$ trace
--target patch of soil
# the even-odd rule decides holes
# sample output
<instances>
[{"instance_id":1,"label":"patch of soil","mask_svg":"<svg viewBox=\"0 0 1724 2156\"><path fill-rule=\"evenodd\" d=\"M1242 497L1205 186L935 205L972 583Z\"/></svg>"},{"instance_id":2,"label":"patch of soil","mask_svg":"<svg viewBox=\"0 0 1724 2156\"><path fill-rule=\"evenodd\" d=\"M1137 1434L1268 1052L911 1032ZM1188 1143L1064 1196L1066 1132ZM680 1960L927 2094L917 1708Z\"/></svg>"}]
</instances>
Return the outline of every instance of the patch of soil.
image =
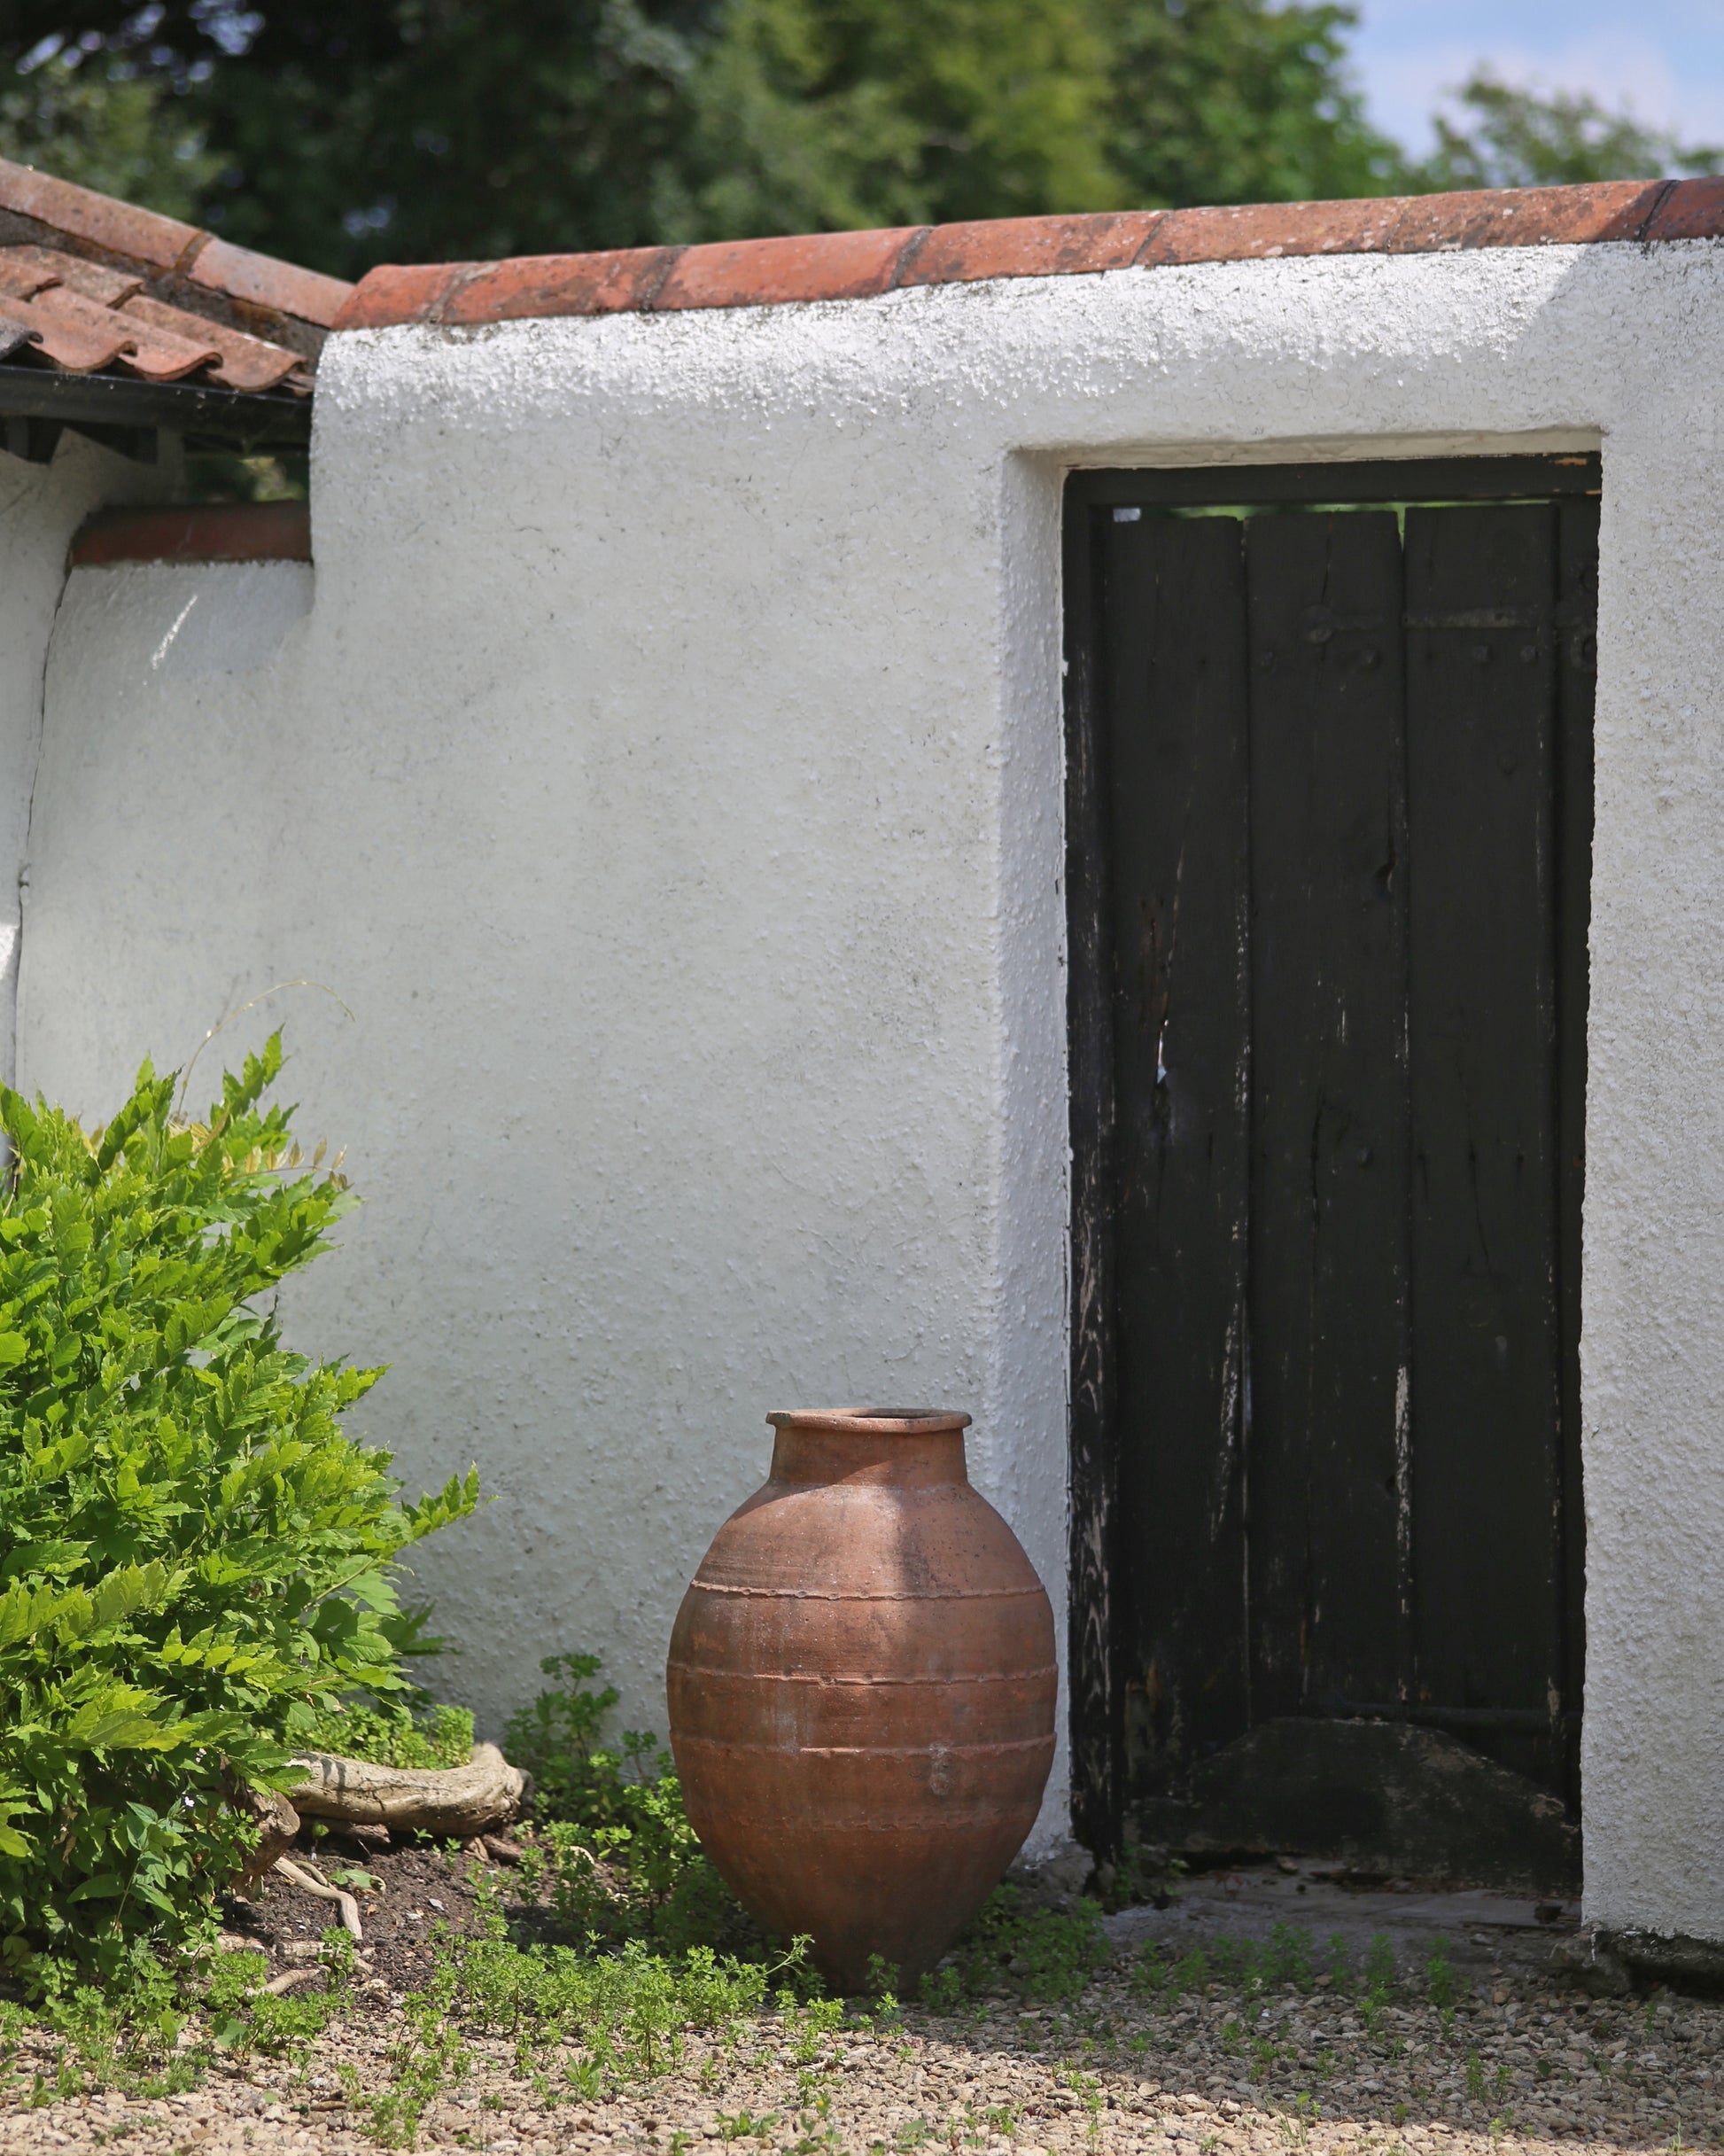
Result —
<instances>
[{"instance_id":1,"label":"patch of soil","mask_svg":"<svg viewBox=\"0 0 1724 2156\"><path fill-rule=\"evenodd\" d=\"M315 1840L306 1831L288 1852L289 1862L314 1870L329 1884L354 1893L364 1935L355 1952L361 1990L404 1992L422 1987L432 1966L432 1940L439 1933L477 1935L482 1890L493 1896L507 1918L543 1923L542 1908L521 1899L520 1875L471 1843L451 1857L444 1847L417 1837L380 1850L353 1843L334 1832ZM307 1893L279 1872L271 1872L252 1901L233 1895L223 1899L223 1946L260 1950L270 1956L272 1976L312 1960L309 1950L342 1920L338 1904Z\"/></svg>"}]
</instances>

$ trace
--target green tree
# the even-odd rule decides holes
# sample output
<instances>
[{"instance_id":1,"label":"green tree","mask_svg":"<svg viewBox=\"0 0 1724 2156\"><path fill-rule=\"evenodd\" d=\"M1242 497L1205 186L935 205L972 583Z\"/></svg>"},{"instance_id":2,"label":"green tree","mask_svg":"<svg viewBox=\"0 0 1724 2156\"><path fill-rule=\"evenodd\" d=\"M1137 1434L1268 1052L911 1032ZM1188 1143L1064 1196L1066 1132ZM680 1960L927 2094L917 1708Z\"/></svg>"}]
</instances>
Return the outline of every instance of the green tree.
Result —
<instances>
[{"instance_id":1,"label":"green tree","mask_svg":"<svg viewBox=\"0 0 1724 2156\"><path fill-rule=\"evenodd\" d=\"M1436 149L1415 168L1415 184L1424 191L1538 185L1714 173L1724 167L1724 148L1684 144L1675 134L1645 127L1625 108L1611 113L1588 96L1561 92L1547 97L1504 82L1485 68L1479 68L1453 97L1456 109L1435 114Z\"/></svg>"},{"instance_id":2,"label":"green tree","mask_svg":"<svg viewBox=\"0 0 1724 2156\"><path fill-rule=\"evenodd\" d=\"M139 71L123 47L114 51L50 38L16 66L0 92L0 156L43 167L73 182L181 217L192 217L221 165L205 147L202 128L164 82Z\"/></svg>"},{"instance_id":3,"label":"green tree","mask_svg":"<svg viewBox=\"0 0 1724 2156\"><path fill-rule=\"evenodd\" d=\"M1381 190L1397 176L1396 152L1367 128L1344 73L1347 7L1246 0L263 0L249 13L229 0L167 0L142 14L121 0L82 0L82 38L154 94L157 128L206 146L214 169L198 183L198 215L232 239L353 276L376 261L470 257L1073 209ZM12 0L0 17L0 48L24 54L31 37L66 36L63 0ZM165 176L139 175L132 197L164 206Z\"/></svg>"},{"instance_id":4,"label":"green tree","mask_svg":"<svg viewBox=\"0 0 1724 2156\"><path fill-rule=\"evenodd\" d=\"M687 82L708 34L709 0L662 0L651 14L633 0L283 0L260 17L170 12L156 33L178 98L205 128L221 170L203 195L202 217L232 240L352 277L377 261L481 258L656 240L655 210L663 177L682 155L689 127Z\"/></svg>"},{"instance_id":5,"label":"green tree","mask_svg":"<svg viewBox=\"0 0 1724 2156\"><path fill-rule=\"evenodd\" d=\"M1356 10L1340 5L1270 6L1262 0L1095 0L1113 85L1107 137L1107 153L1132 202L1146 206L1368 196L1399 191L1405 183L1404 159L1396 146L1371 128L1346 70L1346 36L1357 21Z\"/></svg>"},{"instance_id":6,"label":"green tree","mask_svg":"<svg viewBox=\"0 0 1724 2156\"><path fill-rule=\"evenodd\" d=\"M1107 160L1108 52L1085 0L927 0L912 10L897 0L733 0L687 81L693 126L683 156L660 177L653 222L664 239L918 223L1054 210L1113 207L1127 199L1125 183Z\"/></svg>"}]
</instances>

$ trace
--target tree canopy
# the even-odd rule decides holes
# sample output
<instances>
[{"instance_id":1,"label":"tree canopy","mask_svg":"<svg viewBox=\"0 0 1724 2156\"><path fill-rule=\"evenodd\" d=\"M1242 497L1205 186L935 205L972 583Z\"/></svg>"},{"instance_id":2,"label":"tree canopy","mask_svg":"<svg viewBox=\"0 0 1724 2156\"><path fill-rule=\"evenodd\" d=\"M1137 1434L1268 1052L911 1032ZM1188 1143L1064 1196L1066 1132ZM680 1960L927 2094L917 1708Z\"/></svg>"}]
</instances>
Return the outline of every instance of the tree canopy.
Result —
<instances>
[{"instance_id":1,"label":"tree canopy","mask_svg":"<svg viewBox=\"0 0 1724 2156\"><path fill-rule=\"evenodd\" d=\"M1438 115L1436 151L1418 162L1371 127L1347 68L1353 9L1324 0L76 0L71 31L66 0L0 0L0 152L208 225L236 241L352 277L378 261L469 258L1054 211L1315 198L1717 169L1720 159L1574 96L1541 97L1479 73Z\"/></svg>"},{"instance_id":2,"label":"tree canopy","mask_svg":"<svg viewBox=\"0 0 1724 2156\"><path fill-rule=\"evenodd\" d=\"M1623 178L1716 173L1724 162L1724 149L1683 144L1675 134L1642 126L1627 111L1609 112L1590 97L1565 93L1540 98L1503 82L1481 67L1434 117L1437 147L1419 169L1423 183L1434 190L1528 186Z\"/></svg>"}]
</instances>

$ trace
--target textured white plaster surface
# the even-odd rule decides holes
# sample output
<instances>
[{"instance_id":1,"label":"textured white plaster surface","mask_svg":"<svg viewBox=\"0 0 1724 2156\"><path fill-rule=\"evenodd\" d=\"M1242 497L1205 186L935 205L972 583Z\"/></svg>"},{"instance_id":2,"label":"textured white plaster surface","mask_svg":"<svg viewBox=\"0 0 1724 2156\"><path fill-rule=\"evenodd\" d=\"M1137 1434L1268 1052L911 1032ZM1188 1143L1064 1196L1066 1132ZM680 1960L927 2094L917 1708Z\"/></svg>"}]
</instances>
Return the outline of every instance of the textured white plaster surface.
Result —
<instances>
[{"instance_id":1,"label":"textured white plaster surface","mask_svg":"<svg viewBox=\"0 0 1724 2156\"><path fill-rule=\"evenodd\" d=\"M367 1415L415 1487L478 1458L498 1502L425 1554L423 1578L464 1656L447 1681L499 1712L530 1692L542 1652L597 1648L638 1723L662 1716L661 1657L680 1589L716 1523L761 1477L768 1408L850 1402L961 1404L977 1415L973 1465L1063 1606L1067 1209L1057 519L1065 466L1596 446L1605 452L1584 1374L1589 1574L1585 1806L1589 1913L1724 1938L1724 444L1715 398L1724 315L1720 253L1697 245L1264 262L919 292L863 303L337 336L322 362L314 460L315 569L82 571L72 580L51 653L24 941L19 1057L28 1083L100 1110L144 1052L181 1060L218 1016L277 979L315 977L353 1007L294 990L232 1029L234 1051L285 1016L305 1130L345 1142L366 1206L298 1300L303 1337L395 1366ZM1036 1846L1061 1832L1063 1755Z\"/></svg>"},{"instance_id":2,"label":"textured white plaster surface","mask_svg":"<svg viewBox=\"0 0 1724 2156\"><path fill-rule=\"evenodd\" d=\"M19 943L19 886L42 725L44 665L65 579L68 542L90 511L100 504L152 497L177 477L177 457L155 469L124 460L75 434L66 433L50 462L41 465L0 452L0 1078L10 1083L14 1076L14 1028Z\"/></svg>"}]
</instances>

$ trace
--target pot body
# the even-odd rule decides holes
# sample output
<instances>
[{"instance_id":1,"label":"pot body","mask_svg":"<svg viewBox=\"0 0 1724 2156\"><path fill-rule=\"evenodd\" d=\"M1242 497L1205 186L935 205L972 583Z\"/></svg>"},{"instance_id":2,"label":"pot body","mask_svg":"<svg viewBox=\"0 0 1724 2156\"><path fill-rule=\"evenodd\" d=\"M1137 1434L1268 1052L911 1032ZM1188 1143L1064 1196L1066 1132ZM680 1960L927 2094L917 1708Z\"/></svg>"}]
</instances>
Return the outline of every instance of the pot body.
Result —
<instances>
[{"instance_id":1,"label":"pot body","mask_svg":"<svg viewBox=\"0 0 1724 2156\"><path fill-rule=\"evenodd\" d=\"M780 1936L811 1935L815 1963L835 1988L862 1989L876 1954L908 1981L935 1963L998 1882L1034 1823L1052 1760L1058 1680L1048 1597L1011 1529L967 1482L960 1414L858 1411L779 1414L771 1478L719 1530L685 1596L673 1631L667 1671L672 1745L689 1817L708 1855L755 1918Z\"/></svg>"}]
</instances>

